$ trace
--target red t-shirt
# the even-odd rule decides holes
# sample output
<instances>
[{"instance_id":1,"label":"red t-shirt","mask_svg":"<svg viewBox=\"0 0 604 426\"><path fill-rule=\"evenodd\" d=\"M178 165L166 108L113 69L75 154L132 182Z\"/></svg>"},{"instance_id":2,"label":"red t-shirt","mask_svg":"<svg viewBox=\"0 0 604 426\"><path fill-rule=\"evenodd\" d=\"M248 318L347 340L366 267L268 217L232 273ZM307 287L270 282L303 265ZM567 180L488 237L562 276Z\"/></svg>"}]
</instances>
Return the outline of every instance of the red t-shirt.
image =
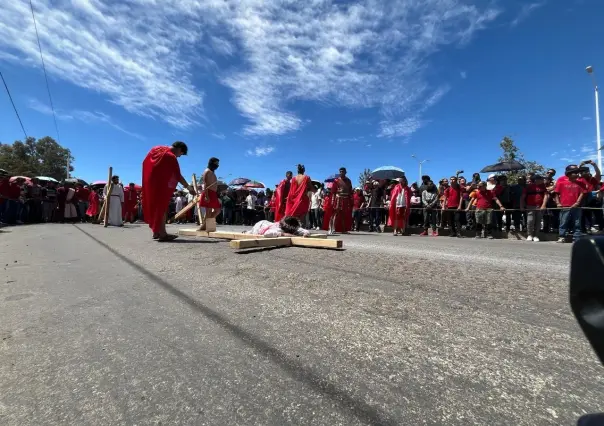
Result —
<instances>
[{"instance_id":1,"label":"red t-shirt","mask_svg":"<svg viewBox=\"0 0 604 426\"><path fill-rule=\"evenodd\" d=\"M8 194L7 192L8 197L14 200L19 198L21 196L22 186L13 182L8 184Z\"/></svg>"},{"instance_id":2,"label":"red t-shirt","mask_svg":"<svg viewBox=\"0 0 604 426\"><path fill-rule=\"evenodd\" d=\"M587 192L586 184L585 181L578 179L574 181L569 180L565 175L564 177L559 178L556 184L554 192L559 194L560 203L562 207L570 207L575 204L580 195Z\"/></svg>"},{"instance_id":3,"label":"red t-shirt","mask_svg":"<svg viewBox=\"0 0 604 426\"><path fill-rule=\"evenodd\" d=\"M455 208L459 207L460 199L463 192L463 188L458 185L457 188L450 186L445 189L444 194L447 199L447 208Z\"/></svg>"},{"instance_id":4,"label":"red t-shirt","mask_svg":"<svg viewBox=\"0 0 604 426\"><path fill-rule=\"evenodd\" d=\"M86 188L82 187L75 189L76 193L76 198L80 201L85 202L89 200L90 194L90 190Z\"/></svg>"},{"instance_id":5,"label":"red t-shirt","mask_svg":"<svg viewBox=\"0 0 604 426\"><path fill-rule=\"evenodd\" d=\"M526 195L526 205L533 207L541 207L546 193L547 193L547 189L545 184L538 185L536 184L527 184L524 190L524 194Z\"/></svg>"},{"instance_id":6,"label":"red t-shirt","mask_svg":"<svg viewBox=\"0 0 604 426\"><path fill-rule=\"evenodd\" d=\"M364 198L363 194L359 194L355 193L353 196L353 209L358 210L365 201L365 196Z\"/></svg>"},{"instance_id":7,"label":"red t-shirt","mask_svg":"<svg viewBox=\"0 0 604 426\"><path fill-rule=\"evenodd\" d=\"M482 191L479 190L474 192L474 197L476 201L475 205L477 209L487 209L492 208L492 203L495 196L493 191L486 190Z\"/></svg>"},{"instance_id":8,"label":"red t-shirt","mask_svg":"<svg viewBox=\"0 0 604 426\"><path fill-rule=\"evenodd\" d=\"M588 179L581 177L576 180L578 180L582 183L583 183L585 187L587 192L591 192L592 191L597 190L598 187L600 183L596 178L592 176Z\"/></svg>"}]
</instances>

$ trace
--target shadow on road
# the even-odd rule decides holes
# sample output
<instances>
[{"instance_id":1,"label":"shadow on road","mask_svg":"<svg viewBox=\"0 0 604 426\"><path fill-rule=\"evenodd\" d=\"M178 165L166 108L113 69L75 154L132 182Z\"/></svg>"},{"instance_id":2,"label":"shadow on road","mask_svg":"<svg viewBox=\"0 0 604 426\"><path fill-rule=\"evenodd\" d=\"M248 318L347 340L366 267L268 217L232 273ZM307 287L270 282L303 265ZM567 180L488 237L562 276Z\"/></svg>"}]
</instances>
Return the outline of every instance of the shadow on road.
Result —
<instances>
[{"instance_id":1,"label":"shadow on road","mask_svg":"<svg viewBox=\"0 0 604 426\"><path fill-rule=\"evenodd\" d=\"M165 280L149 271L131 260L78 226L75 226L78 230L109 251L118 258L173 295L179 298L193 309L225 329L243 343L262 355L268 358L294 379L329 398L338 405L341 411L350 413L360 420L370 425L395 425L396 423L362 400L355 398L342 389L316 373L310 368L303 365L291 358L287 354L272 346L236 325L230 322L218 312L204 305L197 300L175 287Z\"/></svg>"}]
</instances>

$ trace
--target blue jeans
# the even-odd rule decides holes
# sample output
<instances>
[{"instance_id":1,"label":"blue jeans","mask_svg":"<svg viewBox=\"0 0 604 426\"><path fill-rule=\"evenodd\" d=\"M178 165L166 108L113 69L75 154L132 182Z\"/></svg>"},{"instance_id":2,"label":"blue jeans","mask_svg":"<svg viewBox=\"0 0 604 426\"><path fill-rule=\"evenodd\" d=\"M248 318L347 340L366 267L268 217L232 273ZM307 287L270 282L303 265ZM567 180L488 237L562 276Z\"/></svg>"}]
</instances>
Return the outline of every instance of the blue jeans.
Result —
<instances>
[{"instance_id":1,"label":"blue jeans","mask_svg":"<svg viewBox=\"0 0 604 426\"><path fill-rule=\"evenodd\" d=\"M233 209L230 207L226 207L222 209L223 224L226 225L226 224L231 225L233 224Z\"/></svg>"},{"instance_id":2,"label":"blue jeans","mask_svg":"<svg viewBox=\"0 0 604 426\"><path fill-rule=\"evenodd\" d=\"M580 208L566 208L560 211L560 216L559 237L564 238L567 232L572 230L574 233L573 235L575 239L581 237L581 216L582 216Z\"/></svg>"},{"instance_id":3,"label":"blue jeans","mask_svg":"<svg viewBox=\"0 0 604 426\"><path fill-rule=\"evenodd\" d=\"M382 217L382 209L378 207L372 207L370 210L370 231L379 230L380 228L381 221Z\"/></svg>"},{"instance_id":4,"label":"blue jeans","mask_svg":"<svg viewBox=\"0 0 604 426\"><path fill-rule=\"evenodd\" d=\"M6 200L2 206L4 209L4 214L3 219L5 223L13 225L16 224L17 220L21 220L21 215L23 210L23 206L19 201L13 200Z\"/></svg>"}]
</instances>

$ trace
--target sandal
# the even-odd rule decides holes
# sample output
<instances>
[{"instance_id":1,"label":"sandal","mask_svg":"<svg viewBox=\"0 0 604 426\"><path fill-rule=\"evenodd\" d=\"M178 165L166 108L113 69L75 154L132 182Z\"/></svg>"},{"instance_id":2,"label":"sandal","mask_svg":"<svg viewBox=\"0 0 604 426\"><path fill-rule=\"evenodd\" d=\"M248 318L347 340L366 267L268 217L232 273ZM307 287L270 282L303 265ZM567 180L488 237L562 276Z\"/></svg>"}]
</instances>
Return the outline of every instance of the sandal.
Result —
<instances>
[{"instance_id":1,"label":"sandal","mask_svg":"<svg viewBox=\"0 0 604 426\"><path fill-rule=\"evenodd\" d=\"M169 234L164 235L166 236L162 236L158 237L157 241L160 242L169 242L174 240L178 238L178 236L177 235Z\"/></svg>"}]
</instances>

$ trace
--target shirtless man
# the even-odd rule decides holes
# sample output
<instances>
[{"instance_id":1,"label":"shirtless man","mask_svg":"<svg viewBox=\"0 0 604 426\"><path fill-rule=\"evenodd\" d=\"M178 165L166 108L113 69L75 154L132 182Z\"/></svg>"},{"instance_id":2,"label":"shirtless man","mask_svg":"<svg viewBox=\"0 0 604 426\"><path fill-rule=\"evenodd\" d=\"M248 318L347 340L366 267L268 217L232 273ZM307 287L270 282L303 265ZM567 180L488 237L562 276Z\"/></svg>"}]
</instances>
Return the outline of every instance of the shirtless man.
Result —
<instances>
[{"instance_id":1,"label":"shirtless man","mask_svg":"<svg viewBox=\"0 0 604 426\"><path fill-rule=\"evenodd\" d=\"M219 159L214 157L209 159L208 166L205 170L202 177L203 187L203 192L200 197L199 206L205 208L205 218L202 220L200 230L206 230L206 223L207 219L215 219L220 212L221 208L217 192L217 179L214 172L219 166Z\"/></svg>"},{"instance_id":2,"label":"shirtless man","mask_svg":"<svg viewBox=\"0 0 604 426\"><path fill-rule=\"evenodd\" d=\"M339 169L339 177L334 181L332 189L335 194L332 198L333 214L329 227L329 233L333 235L336 231L336 220L342 233L347 233L351 229L352 221L352 201L353 189L351 180L346 176L347 170L343 167Z\"/></svg>"}]
</instances>

